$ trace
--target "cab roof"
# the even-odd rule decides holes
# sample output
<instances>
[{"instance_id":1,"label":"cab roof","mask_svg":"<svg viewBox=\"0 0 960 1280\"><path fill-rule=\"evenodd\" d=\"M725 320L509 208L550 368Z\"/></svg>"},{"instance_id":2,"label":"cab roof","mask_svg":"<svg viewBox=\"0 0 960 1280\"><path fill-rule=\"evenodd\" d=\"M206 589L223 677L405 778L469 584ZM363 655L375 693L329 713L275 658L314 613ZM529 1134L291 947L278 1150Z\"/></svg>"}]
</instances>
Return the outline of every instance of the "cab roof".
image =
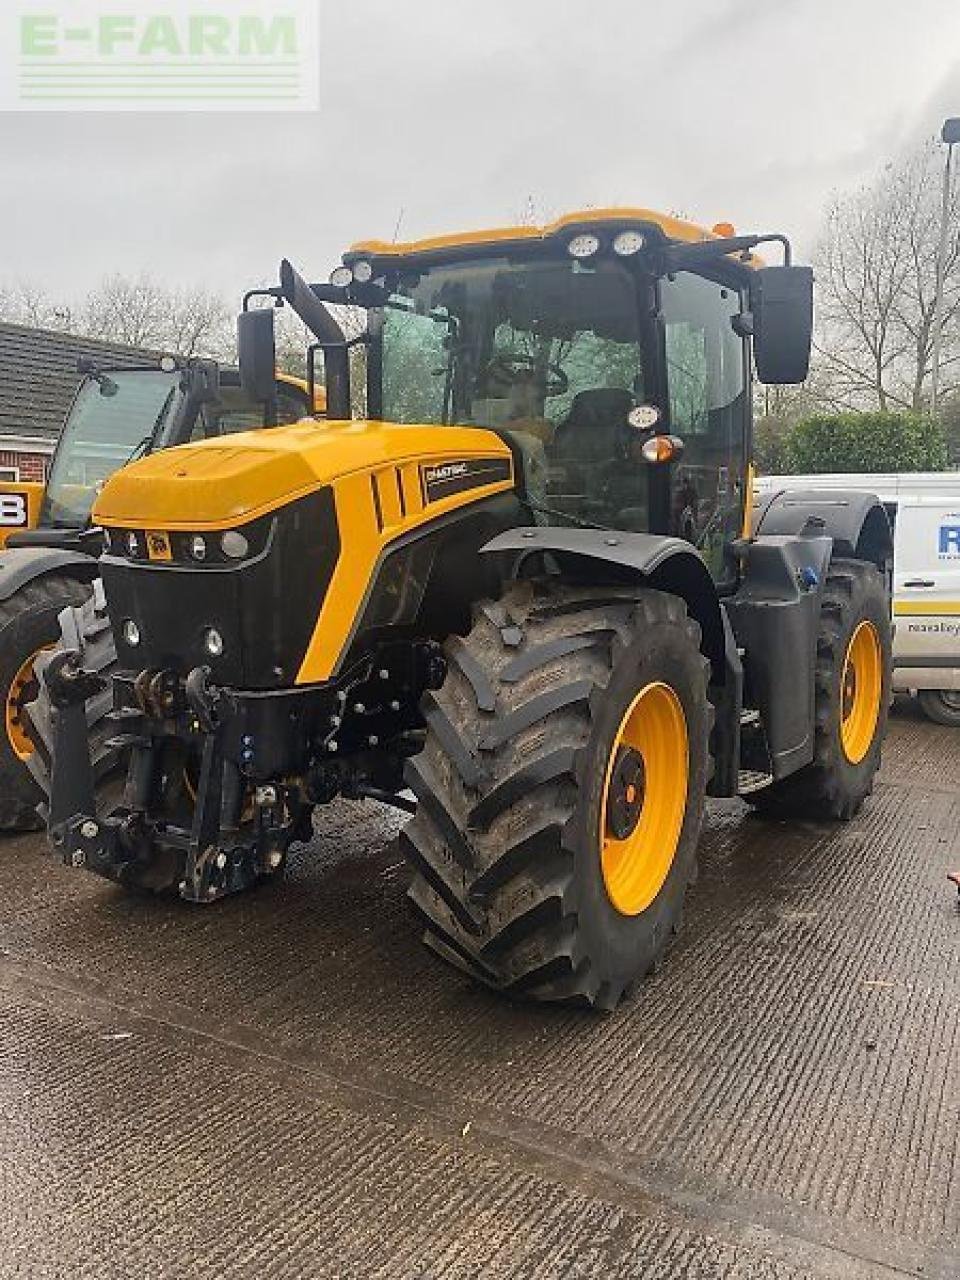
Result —
<instances>
[{"instance_id":1,"label":"cab roof","mask_svg":"<svg viewBox=\"0 0 960 1280\"><path fill-rule=\"evenodd\" d=\"M711 230L692 222L645 208L627 207L611 207L572 212L542 226L516 226L460 232L407 242L395 243L378 240L366 240L355 243L343 257L348 264L359 257L394 258L430 256L463 249L475 250L506 243L518 243L544 241L574 232L578 229L601 225L613 230L641 226L659 231L665 242L697 243L734 235L734 229L728 224L719 224ZM749 265L761 266L760 260L753 257Z\"/></svg>"}]
</instances>

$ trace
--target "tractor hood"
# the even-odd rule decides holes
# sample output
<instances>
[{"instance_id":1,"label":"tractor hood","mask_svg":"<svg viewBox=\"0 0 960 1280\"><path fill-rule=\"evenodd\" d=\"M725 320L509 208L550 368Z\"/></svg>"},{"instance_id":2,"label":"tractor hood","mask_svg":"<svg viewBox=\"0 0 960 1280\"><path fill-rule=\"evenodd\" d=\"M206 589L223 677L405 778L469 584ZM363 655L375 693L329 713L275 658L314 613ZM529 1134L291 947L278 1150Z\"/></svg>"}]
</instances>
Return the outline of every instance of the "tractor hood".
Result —
<instances>
[{"instance_id":1,"label":"tractor hood","mask_svg":"<svg viewBox=\"0 0 960 1280\"><path fill-rule=\"evenodd\" d=\"M106 530L107 550L100 563L122 669L169 670L181 676L204 665L226 687L265 688L326 681L345 658L354 635L372 627L382 612L392 618L425 590L425 569L437 548L429 539L453 538L469 574L473 547L507 524L518 524L513 454L493 432L467 427L408 426L375 422L309 423L262 430L160 452L116 472L101 493L94 515ZM401 553L407 545L427 548L417 577ZM490 514L490 500L507 498L508 513ZM206 638L215 631L222 652L211 653ZM411 590L396 585L410 572ZM386 586L376 590L381 565ZM395 543L401 559L390 558Z\"/></svg>"},{"instance_id":2,"label":"tractor hood","mask_svg":"<svg viewBox=\"0 0 960 1280\"><path fill-rule=\"evenodd\" d=\"M505 466L511 457L510 449L493 433L478 428L399 425L372 421L317 423L313 421L247 433L158 452L113 474L98 499L92 516L102 526L204 531L246 523L312 492L358 473L420 465L422 485L445 484L451 497L455 492L460 467L489 461Z\"/></svg>"}]
</instances>

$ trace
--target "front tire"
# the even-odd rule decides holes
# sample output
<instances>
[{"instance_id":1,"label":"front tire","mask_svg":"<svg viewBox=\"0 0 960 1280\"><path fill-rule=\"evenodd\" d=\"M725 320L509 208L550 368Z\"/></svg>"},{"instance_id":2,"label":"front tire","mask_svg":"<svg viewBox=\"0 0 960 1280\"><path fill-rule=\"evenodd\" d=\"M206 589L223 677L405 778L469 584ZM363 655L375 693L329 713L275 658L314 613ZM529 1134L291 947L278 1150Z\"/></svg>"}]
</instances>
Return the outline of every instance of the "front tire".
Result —
<instances>
[{"instance_id":1,"label":"front tire","mask_svg":"<svg viewBox=\"0 0 960 1280\"><path fill-rule=\"evenodd\" d=\"M425 941L435 952L490 987L525 998L614 1009L628 987L655 966L679 923L686 886L694 878L708 768L707 662L700 651L700 633L680 599L654 590L606 591L545 581L513 585L499 602L478 605L470 634L447 641L449 673L441 692L426 697L427 740L423 752L409 763L408 779L420 802L417 814L402 835L405 851L415 871L410 897L425 924Z\"/></svg>"},{"instance_id":2,"label":"front tire","mask_svg":"<svg viewBox=\"0 0 960 1280\"><path fill-rule=\"evenodd\" d=\"M814 759L811 764L764 789L743 796L765 817L849 820L856 815L871 792L879 765L891 698L892 661L889 601L880 572L873 564L839 558L831 563L823 593L817 643Z\"/></svg>"}]
</instances>

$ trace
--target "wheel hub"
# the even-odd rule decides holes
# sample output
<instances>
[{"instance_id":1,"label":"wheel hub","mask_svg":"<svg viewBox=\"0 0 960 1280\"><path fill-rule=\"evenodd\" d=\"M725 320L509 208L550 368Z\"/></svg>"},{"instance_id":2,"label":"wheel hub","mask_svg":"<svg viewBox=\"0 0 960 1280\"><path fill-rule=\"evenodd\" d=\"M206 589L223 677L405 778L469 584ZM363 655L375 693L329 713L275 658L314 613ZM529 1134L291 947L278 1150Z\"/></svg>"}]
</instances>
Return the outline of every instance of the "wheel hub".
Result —
<instances>
[{"instance_id":1,"label":"wheel hub","mask_svg":"<svg viewBox=\"0 0 960 1280\"><path fill-rule=\"evenodd\" d=\"M613 907L624 916L638 916L656 899L669 875L679 843L687 805L689 782L689 744L686 719L681 701L674 689L662 682L654 682L641 689L627 709L611 744L602 796L599 829L601 867L608 897Z\"/></svg>"},{"instance_id":2,"label":"wheel hub","mask_svg":"<svg viewBox=\"0 0 960 1280\"><path fill-rule=\"evenodd\" d=\"M879 721L883 691L883 658L879 634L872 621L864 620L855 629L848 645L840 685L840 744L847 761L853 765L860 764L867 756L873 743Z\"/></svg>"},{"instance_id":3,"label":"wheel hub","mask_svg":"<svg viewBox=\"0 0 960 1280\"><path fill-rule=\"evenodd\" d=\"M618 751L610 781L607 802L607 834L617 840L625 840L633 833L637 826L643 806L646 788L646 770L642 754L632 748L622 746Z\"/></svg>"}]
</instances>

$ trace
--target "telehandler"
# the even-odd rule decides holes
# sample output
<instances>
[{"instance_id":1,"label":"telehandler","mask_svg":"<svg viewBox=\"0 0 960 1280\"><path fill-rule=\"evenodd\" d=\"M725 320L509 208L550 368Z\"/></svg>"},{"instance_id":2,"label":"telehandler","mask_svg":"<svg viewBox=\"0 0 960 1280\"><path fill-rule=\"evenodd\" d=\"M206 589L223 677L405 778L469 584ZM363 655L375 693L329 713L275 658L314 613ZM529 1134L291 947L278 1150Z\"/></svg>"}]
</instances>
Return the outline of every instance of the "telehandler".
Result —
<instances>
[{"instance_id":1,"label":"telehandler","mask_svg":"<svg viewBox=\"0 0 960 1280\"><path fill-rule=\"evenodd\" d=\"M38 654L56 644L59 636L58 616L67 606L75 609L68 621L71 642L86 644L85 661L104 671L112 666L115 654L101 594L92 595L103 538L89 518L94 498L111 472L138 456L198 438L218 437L273 421L287 422L308 416L310 403L305 382L284 376L276 382L270 403L253 403L241 387L238 372L207 361L145 356L143 365L101 366L87 357L78 362L81 379L52 458L46 486L0 487L0 506L8 515L0 558L0 702L4 709L4 731L0 736L0 829L34 829L42 825L36 810L48 788L50 722L39 708L36 729L27 722L25 708L39 693L34 666ZM101 697L88 708L98 771L115 759L107 747L102 718L112 701Z\"/></svg>"},{"instance_id":2,"label":"telehandler","mask_svg":"<svg viewBox=\"0 0 960 1280\"><path fill-rule=\"evenodd\" d=\"M102 683L70 650L55 654L44 673L57 712L49 836L60 859L132 887L177 891L187 901L208 904L280 872L290 842L309 838L314 812L338 795L373 797L416 812L401 837L413 874L410 896L434 951L480 981L512 995L611 1009L666 949L694 873L705 796L742 796L767 813L848 820L862 807L877 771L890 693L889 523L880 502L862 493L788 494L750 512L751 355L764 382L797 383L808 373L813 281L781 235L732 235L639 209L576 213L543 228L514 228L400 245L366 241L348 252L328 284L309 286L287 261L265 307L249 294L239 324L241 378L257 399L273 377L273 306L289 304L318 339L309 364L322 352L330 420L161 452L115 474L95 504L108 544L101 566L121 667L113 678L115 741L131 754L122 804L99 812L83 708ZM347 343L326 303L366 308L366 332ZM352 352L365 353L365 416L350 420ZM764 242L780 247L784 265L765 265L753 251Z\"/></svg>"}]
</instances>

